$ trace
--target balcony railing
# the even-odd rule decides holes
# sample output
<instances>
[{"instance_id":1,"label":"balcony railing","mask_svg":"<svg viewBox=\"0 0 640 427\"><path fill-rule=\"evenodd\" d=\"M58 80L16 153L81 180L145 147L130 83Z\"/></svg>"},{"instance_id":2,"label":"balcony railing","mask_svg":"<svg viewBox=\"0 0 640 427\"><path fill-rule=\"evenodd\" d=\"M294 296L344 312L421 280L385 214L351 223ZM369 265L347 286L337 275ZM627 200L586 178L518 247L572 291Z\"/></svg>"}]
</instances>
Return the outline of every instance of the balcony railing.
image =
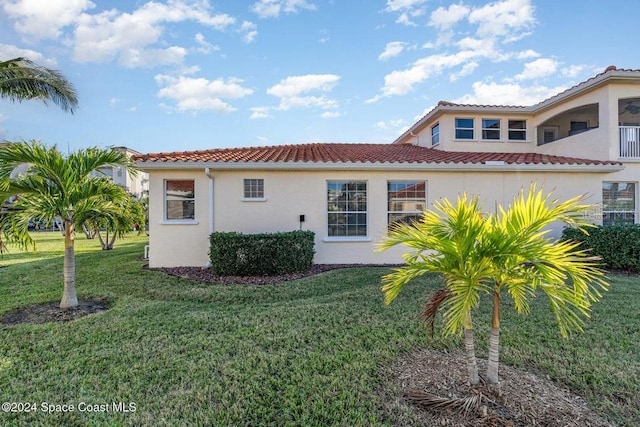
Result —
<instances>
[{"instance_id":1,"label":"balcony railing","mask_svg":"<svg viewBox=\"0 0 640 427\"><path fill-rule=\"evenodd\" d=\"M640 159L640 126L619 126L620 137L619 148L620 154L620 158L635 158Z\"/></svg>"}]
</instances>

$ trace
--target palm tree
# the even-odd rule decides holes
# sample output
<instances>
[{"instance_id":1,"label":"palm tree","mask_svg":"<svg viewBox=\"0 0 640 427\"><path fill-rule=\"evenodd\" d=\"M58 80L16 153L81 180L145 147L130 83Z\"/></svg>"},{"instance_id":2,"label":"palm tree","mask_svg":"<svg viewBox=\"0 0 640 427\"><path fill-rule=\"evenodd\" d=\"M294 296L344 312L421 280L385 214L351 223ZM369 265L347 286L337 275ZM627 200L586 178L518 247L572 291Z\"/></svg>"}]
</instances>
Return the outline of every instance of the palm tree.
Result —
<instances>
[{"instance_id":1,"label":"palm tree","mask_svg":"<svg viewBox=\"0 0 640 427\"><path fill-rule=\"evenodd\" d=\"M50 100L64 110L73 114L74 110L78 105L78 96L73 86L60 72L38 65L26 58L16 58L0 62L0 97L15 101L20 101L28 99L42 99L45 103Z\"/></svg>"},{"instance_id":2,"label":"palm tree","mask_svg":"<svg viewBox=\"0 0 640 427\"><path fill-rule=\"evenodd\" d=\"M444 306L444 334L456 333L464 326L469 383L477 384L479 379L474 369L472 342L467 338L472 309L479 304L481 291L493 295L492 323L487 374L487 383L498 383L500 312L501 293L505 289L512 298L517 311L524 314L529 311L528 299L535 296L537 290L541 290L547 295L563 336L571 330L579 330L582 322L580 315L588 316L591 303L601 297L598 289L604 289L608 286L597 264L598 259L577 248L578 243L554 241L547 236L551 222L562 221L583 230L590 225L578 215L590 207L581 203L585 197L580 196L564 202L550 199L550 195L544 196L533 183L526 197L522 191L507 210L500 207L495 215L482 215L477 204L477 196L470 201L466 195L462 196L455 207L445 200L436 205L436 212L427 211L417 224L396 226L379 246L383 250L402 243L415 251L404 256L407 265L382 278L385 303L390 303L411 279L428 272L441 272L445 278L445 288L433 294L424 313L431 325L438 310Z\"/></svg>"},{"instance_id":3,"label":"palm tree","mask_svg":"<svg viewBox=\"0 0 640 427\"><path fill-rule=\"evenodd\" d=\"M384 250L400 244L408 246L414 251L405 254L404 259L407 265L383 277L385 304L390 304L396 297L404 286L413 279L427 273L439 272L445 277L445 288L433 295L430 304L437 310L443 303L447 308L444 315L446 319L444 330L445 334L452 334L464 330L466 359L469 383L474 384L480 383L476 361L471 311L479 304L480 292L489 290L489 283L493 270L489 258L483 253L484 247L478 244L487 233L488 222L485 215L480 211L478 197L469 198L466 194L458 198L455 207L446 198L435 204L435 210L426 211L420 221L409 224L399 224L394 226L387 237L377 245L379 250Z\"/></svg>"},{"instance_id":4,"label":"palm tree","mask_svg":"<svg viewBox=\"0 0 640 427\"><path fill-rule=\"evenodd\" d=\"M119 210L116 214L105 216L99 213L89 213L90 216L85 219L81 219L83 231L89 235L98 237L102 250L113 250L116 238L122 237L127 233L135 229L140 232L140 224L144 224L145 216L145 212L142 202L133 196L129 195L130 196L121 200L117 203ZM103 228L105 236L102 235Z\"/></svg>"},{"instance_id":5,"label":"palm tree","mask_svg":"<svg viewBox=\"0 0 640 427\"><path fill-rule=\"evenodd\" d=\"M492 259L494 274L492 324L489 345L489 354L486 379L488 383L498 383L500 316L501 293L504 288L512 298L517 313L528 313L530 309L528 301L540 289L547 297L563 338L573 330L581 331L583 322L581 316L589 317L591 303L601 298L600 290L607 290L608 284L604 279L604 272L599 268L598 257L590 256L586 250L578 250L579 243L568 241L556 241L548 237L550 224L559 221L583 231L592 226L583 214L592 207L581 204L585 196L578 196L564 202L551 198L551 194L544 195L542 190L532 184L526 196L523 191L515 197L512 205L506 210L500 208L493 221L489 239L491 248L488 254Z\"/></svg>"},{"instance_id":6,"label":"palm tree","mask_svg":"<svg viewBox=\"0 0 640 427\"><path fill-rule=\"evenodd\" d=\"M90 148L78 150L65 157L54 147L48 148L37 141L10 143L0 149L0 197L5 198L12 195L18 196L11 209L0 221L0 225L11 238L25 248L34 245L28 231L28 224L32 219L51 224L58 216L63 223L65 253L63 274L64 280L64 289L60 307L64 309L77 306L78 302L75 289L75 258L74 249L75 229L81 227L83 219L90 215L100 215L106 217L118 215L120 209L119 202L129 196L125 190L106 177L99 176L98 168L105 166L118 166L126 168L131 173L135 173L135 169L124 153L109 149ZM10 173L21 164L29 164L26 172L12 178Z\"/></svg>"}]
</instances>

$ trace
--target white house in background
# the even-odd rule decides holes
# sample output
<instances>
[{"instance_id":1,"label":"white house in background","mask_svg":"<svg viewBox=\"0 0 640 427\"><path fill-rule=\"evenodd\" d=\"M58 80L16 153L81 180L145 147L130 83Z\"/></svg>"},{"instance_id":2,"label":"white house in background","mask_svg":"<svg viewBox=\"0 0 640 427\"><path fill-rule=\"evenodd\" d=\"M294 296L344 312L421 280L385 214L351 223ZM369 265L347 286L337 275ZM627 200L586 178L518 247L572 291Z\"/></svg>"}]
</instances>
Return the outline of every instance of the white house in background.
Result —
<instances>
[{"instance_id":1,"label":"white house in background","mask_svg":"<svg viewBox=\"0 0 640 427\"><path fill-rule=\"evenodd\" d=\"M106 166L98 169L101 173L109 177L118 185L126 189L127 192L141 198L148 195L149 191L149 177L147 172L141 172L134 176L128 173L121 167ZM126 154L130 158L141 155L138 151L125 147L112 147L112 149Z\"/></svg>"},{"instance_id":2,"label":"white house in background","mask_svg":"<svg viewBox=\"0 0 640 427\"><path fill-rule=\"evenodd\" d=\"M640 180L640 70L609 69L534 106L505 106L465 105L441 102L391 144L311 144L146 154L133 157L149 173L150 195L150 236L149 263L151 267L204 266L208 261L208 235L215 231L235 231L247 233L287 231L301 228L314 231L316 236L316 263L399 263L403 249L374 253L374 246L386 233L390 223L414 217L443 197L454 199L462 192L479 195L486 210L493 210L496 203L508 204L517 192L535 180L561 199L585 193L590 195L589 202L601 206L592 213L594 223L638 222L638 188ZM562 227L559 223L553 231L558 236Z\"/></svg>"}]
</instances>

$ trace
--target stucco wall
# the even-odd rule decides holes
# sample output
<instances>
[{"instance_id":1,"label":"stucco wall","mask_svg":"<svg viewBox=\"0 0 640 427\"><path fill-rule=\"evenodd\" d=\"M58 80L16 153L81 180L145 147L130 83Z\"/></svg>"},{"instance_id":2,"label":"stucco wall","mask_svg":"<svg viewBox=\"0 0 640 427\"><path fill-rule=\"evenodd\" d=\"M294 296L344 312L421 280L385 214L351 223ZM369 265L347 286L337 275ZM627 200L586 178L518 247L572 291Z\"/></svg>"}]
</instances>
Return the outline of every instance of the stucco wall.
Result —
<instances>
[{"instance_id":1,"label":"stucco wall","mask_svg":"<svg viewBox=\"0 0 640 427\"><path fill-rule=\"evenodd\" d=\"M214 200L213 227L216 231L237 231L247 233L289 231L301 228L316 232L316 263L401 263L403 247L377 254L373 246L385 235L387 228L387 180L427 180L427 206L444 197L455 200L458 194L464 191L478 195L485 210L494 211L496 203L507 204L522 187L527 188L533 180L544 184L546 191L554 190L554 195L563 199L590 192L589 203L601 203L602 181L611 180L608 174L529 172L512 172L374 171L212 171ZM191 171L150 171L150 266L204 266L208 260L208 238L210 227L209 199L210 193L209 180L203 170ZM367 180L368 194L368 237L360 241L336 241L327 237L327 180ZM186 224L172 223L163 220L163 184L165 179L194 179L196 196L195 221ZM264 179L266 201L243 201L243 179ZM559 235L562 225L554 226L554 235ZM305 222L300 224L299 215L305 215Z\"/></svg>"}]
</instances>

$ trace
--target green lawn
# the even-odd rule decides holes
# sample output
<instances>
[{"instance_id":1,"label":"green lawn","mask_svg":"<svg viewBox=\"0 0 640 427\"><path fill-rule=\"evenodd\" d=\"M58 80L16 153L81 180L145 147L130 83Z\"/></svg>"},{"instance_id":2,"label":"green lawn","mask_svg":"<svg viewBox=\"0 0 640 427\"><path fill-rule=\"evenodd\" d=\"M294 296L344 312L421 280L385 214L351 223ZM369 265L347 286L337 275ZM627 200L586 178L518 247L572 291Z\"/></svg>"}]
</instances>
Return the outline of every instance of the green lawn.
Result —
<instances>
[{"instance_id":1,"label":"green lawn","mask_svg":"<svg viewBox=\"0 0 640 427\"><path fill-rule=\"evenodd\" d=\"M272 286L226 286L193 282L142 269L145 237L131 236L117 242L114 251L100 251L97 242L78 237L76 282L79 298L102 295L112 301L111 310L64 324L0 326L0 396L2 401L35 403L36 413L0 413L0 425L228 425L363 426L411 424L412 409L393 414L384 409L380 391L385 369L401 353L427 346L442 348L460 345L459 339L429 339L417 314L427 292L441 285L438 278L432 276L410 285L389 308L383 305L379 278L389 270L382 268L361 268L332 271L318 276ZM562 340L542 297L535 300L532 314L521 318L505 307L502 325L502 361L547 376L587 398L593 407L613 421L630 426L640 423L640 303L640 280L634 276L614 276L612 289L595 308L583 334ZM24 254L15 249L0 258L0 314L37 302L60 300L62 287L62 236L54 233L37 234L39 252ZM485 357L489 303L476 314L478 354ZM80 411L79 404L104 405L114 402L135 403L128 413ZM74 405L74 412L44 413L42 403Z\"/></svg>"}]
</instances>

